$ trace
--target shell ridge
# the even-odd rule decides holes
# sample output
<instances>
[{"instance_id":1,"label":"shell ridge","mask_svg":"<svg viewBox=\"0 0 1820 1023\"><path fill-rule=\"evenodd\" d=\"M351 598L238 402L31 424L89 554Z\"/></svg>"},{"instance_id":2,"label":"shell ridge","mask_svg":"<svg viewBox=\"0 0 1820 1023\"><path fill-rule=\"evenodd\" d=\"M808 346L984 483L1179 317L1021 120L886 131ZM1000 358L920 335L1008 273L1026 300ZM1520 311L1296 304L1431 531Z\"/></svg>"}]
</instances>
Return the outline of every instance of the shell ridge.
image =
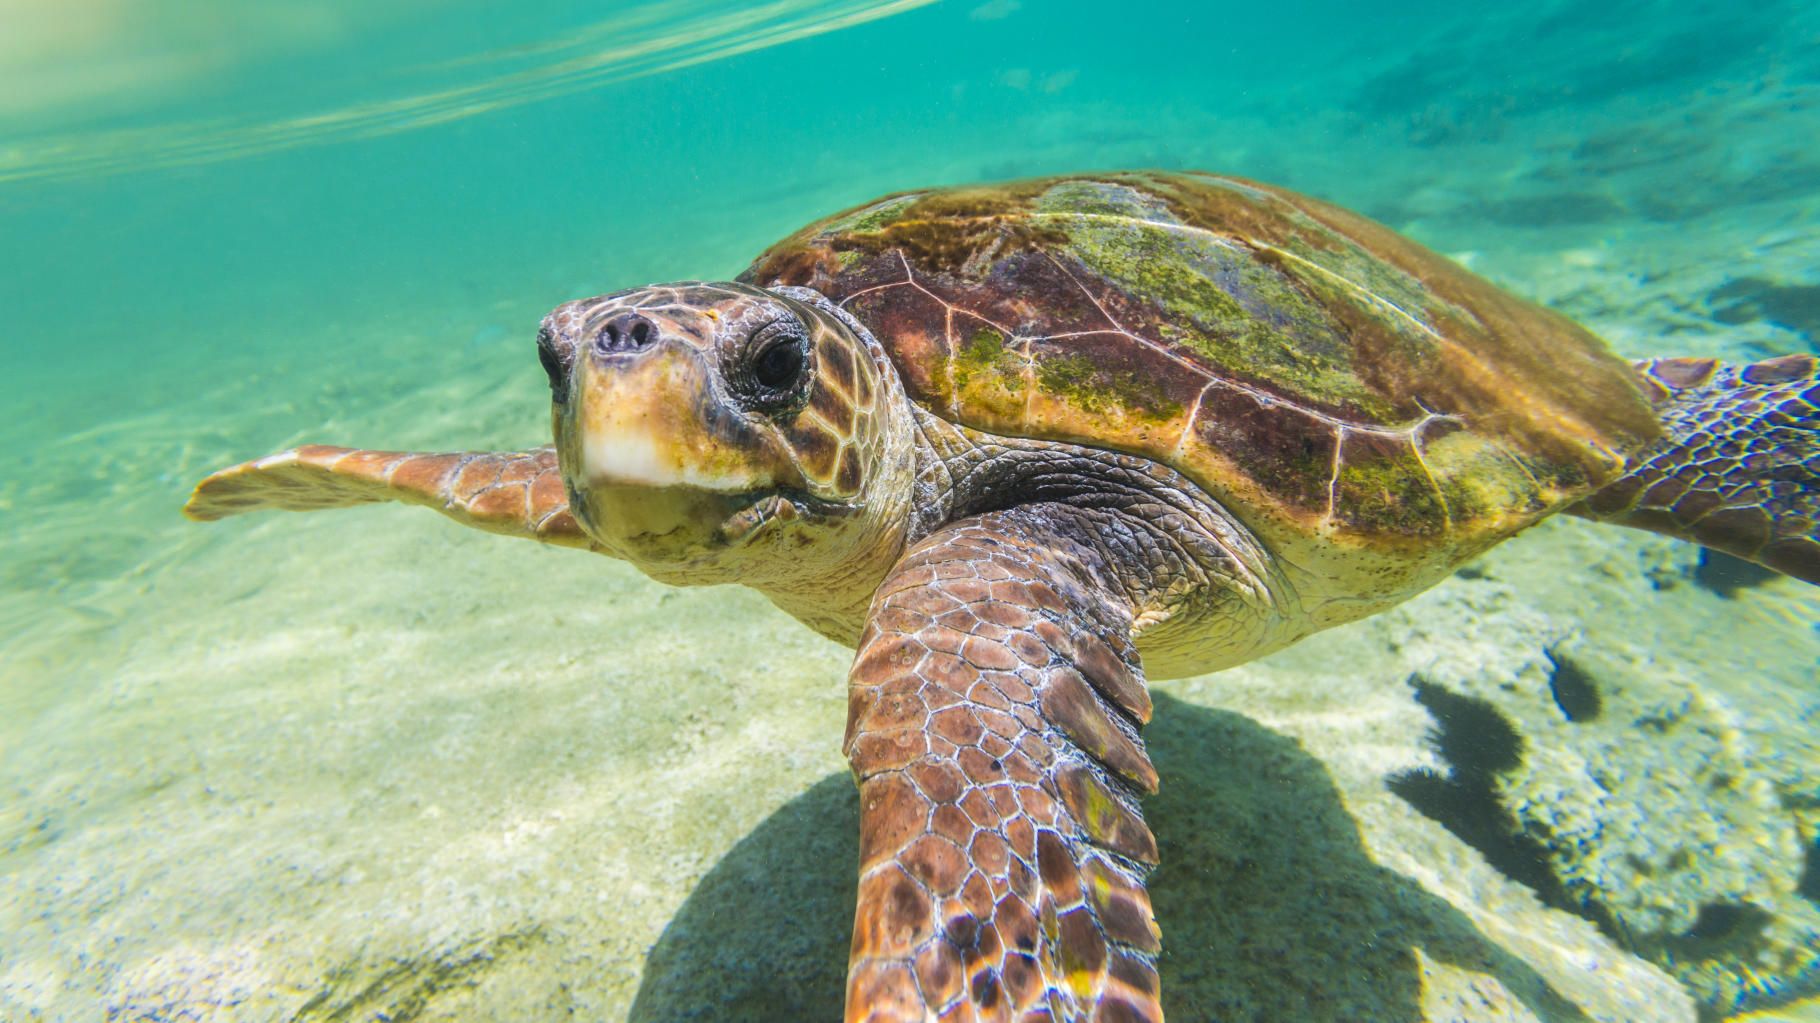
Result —
<instances>
[{"instance_id":1,"label":"shell ridge","mask_svg":"<svg viewBox=\"0 0 1820 1023\"><path fill-rule=\"evenodd\" d=\"M1125 328L1114 318L1101 301L1080 279L1051 252L1045 251L1044 255L1061 272L1071 280L1082 293L1096 308L1115 332L1137 339L1137 336Z\"/></svg>"},{"instance_id":2,"label":"shell ridge","mask_svg":"<svg viewBox=\"0 0 1820 1023\"><path fill-rule=\"evenodd\" d=\"M1407 437L1413 429L1426 424L1427 417L1407 427L1389 427L1354 422L1326 414L1268 391L1216 373L1184 357L1163 344L1126 329L1112 316L1079 278L1049 252L1044 254L1081 289L1082 293L1095 305L1120 334L1173 362L1187 371L1209 381L1208 387L1222 386L1249 397L1263 407L1286 407L1342 431L1348 430L1387 437ZM1080 331L1063 334L1043 335L1042 340L1107 332L1103 331ZM919 289L947 305L945 301L919 285ZM1115 218L1141 223L1152 223L1138 218ZM1197 411L1206 394L1206 388L1195 405Z\"/></svg>"},{"instance_id":3,"label":"shell ridge","mask_svg":"<svg viewBox=\"0 0 1820 1023\"><path fill-rule=\"evenodd\" d=\"M1646 433L1606 350L1584 328L1505 293L1376 223L1308 197L1222 176L1165 172L1049 178L920 194L922 199L872 204L806 228L767 253L746 274L752 280L813 283L876 325L919 407L940 418L988 433L1137 453L1187 471L1223 501L1259 512L1258 526L1288 545L1345 540L1346 558L1368 550L1417 575L1442 563L1446 552L1479 548L1473 538L1506 535L1605 479L1635 438Z\"/></svg>"},{"instance_id":4,"label":"shell ridge","mask_svg":"<svg viewBox=\"0 0 1820 1023\"><path fill-rule=\"evenodd\" d=\"M1207 384L1200 390L1193 405L1190 409L1184 426L1178 435L1178 439L1172 450L1175 458L1179 461L1185 455L1201 410L1209 393L1219 381L1210 379Z\"/></svg>"},{"instance_id":5,"label":"shell ridge","mask_svg":"<svg viewBox=\"0 0 1820 1023\"><path fill-rule=\"evenodd\" d=\"M1072 281L1103 316L1112 330L1085 330L1030 336L1026 339L1026 360L1030 341L1054 340L1112 332L1125 336L1197 376L1246 395L1266 407L1282 405L1341 431L1349 430L1387 437L1406 436L1409 427L1386 427L1333 416L1231 378L1224 377L1176 353L1167 346L1124 328L1085 283L1050 251L1041 254ZM1393 312L1451 350L1462 352L1482 372L1484 364L1463 347L1406 311L1354 281L1291 252L1245 237L1224 235L1196 225L1165 222L1126 215L1029 211L1017 215L1032 219L1091 219L1139 225L1205 237L1229 248L1238 249L1237 242L1280 255L1312 269L1361 296ZM919 280L904 248L892 249L904 271L906 279L857 290L840 301L842 308L862 296L908 285L940 304L947 315L948 371L952 375L954 352L951 315L956 310L985 322L1009 336L1019 335L970 310L950 301L926 287ZM951 222L991 222L1011 219L1003 214L944 217ZM950 413L958 413L958 395L950 396ZM1196 405L1196 413L1206 394L1205 388ZM906 220L901 223L924 223L928 221Z\"/></svg>"},{"instance_id":6,"label":"shell ridge","mask_svg":"<svg viewBox=\"0 0 1820 1023\"><path fill-rule=\"evenodd\" d=\"M1090 220L1129 224L1200 237L1229 248L1237 248L1236 242L1292 261L1338 284L1357 296L1402 319L1468 364L1474 376L1483 379L1497 374L1471 349L1439 331L1396 303L1347 276L1287 249L1247 236L1222 234L1197 225L1154 220L1123 214L1029 211L1020 215L1033 219ZM1304 409L1316 418L1325 420L1335 425L1375 432L1372 427L1326 416L1312 409ZM1576 429L1589 435L1594 431L1579 417L1566 416ZM1295 205L1282 197L1260 189L1262 194L1296 211ZM1398 431L1385 431L1380 435L1393 436ZM1060 266L1052 253L1044 253ZM1145 342L1144 338L1133 334L1134 339ZM1101 304L1088 293L1096 306ZM1217 374L1206 374L1217 379Z\"/></svg>"},{"instance_id":7,"label":"shell ridge","mask_svg":"<svg viewBox=\"0 0 1820 1023\"><path fill-rule=\"evenodd\" d=\"M1029 347L1033 342L1112 333L1126 338L1167 359L1189 373L1209 382L1197 399L1194 411L1197 416L1208 392L1217 385L1253 399L1261 408L1284 407L1330 427L1342 435L1349 432L1409 441L1416 431L1437 419L1459 422L1459 417L1444 413L1437 413L1418 403L1425 414L1420 419L1394 426L1354 421L1331 415L1271 392L1214 372L1176 352L1168 346L1124 328L1078 276L1050 252L1043 255L1074 283L1107 321L1109 328L1024 336L1026 361L1030 363ZM1009 337L1023 336L962 305L951 301L921 283L902 248L892 250L904 268L907 280L880 285L853 294L848 300L890 288L910 286L944 308L948 369L952 375L955 346L952 324L955 311L989 325ZM957 412L958 395L949 396L950 412ZM1150 224L1138 218L1115 218ZM1341 276L1351 288L1358 286Z\"/></svg>"},{"instance_id":8,"label":"shell ridge","mask_svg":"<svg viewBox=\"0 0 1820 1023\"><path fill-rule=\"evenodd\" d=\"M1331 526L1335 518L1338 502L1338 491L1340 479L1344 466L1343 452L1347 437L1347 430L1341 426L1335 439L1327 491L1327 505L1320 524L1324 527Z\"/></svg>"}]
</instances>

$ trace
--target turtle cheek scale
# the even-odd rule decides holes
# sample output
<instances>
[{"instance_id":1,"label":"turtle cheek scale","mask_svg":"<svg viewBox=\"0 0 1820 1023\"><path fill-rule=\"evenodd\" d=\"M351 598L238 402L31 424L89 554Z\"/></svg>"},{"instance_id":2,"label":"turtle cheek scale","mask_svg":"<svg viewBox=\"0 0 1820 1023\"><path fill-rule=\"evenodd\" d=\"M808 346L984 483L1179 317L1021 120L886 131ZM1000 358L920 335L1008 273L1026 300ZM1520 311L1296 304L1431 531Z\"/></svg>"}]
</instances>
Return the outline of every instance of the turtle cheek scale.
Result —
<instances>
[{"instance_id":1,"label":"turtle cheek scale","mask_svg":"<svg viewBox=\"0 0 1820 1023\"><path fill-rule=\"evenodd\" d=\"M863 327L834 309L824 298L805 289L778 288L810 330L814 376L804 407L778 428L809 493L827 503L864 504L878 462L890 446L885 435L896 425L892 417L881 413L879 406L890 389L879 380L885 370L870 349Z\"/></svg>"}]
</instances>

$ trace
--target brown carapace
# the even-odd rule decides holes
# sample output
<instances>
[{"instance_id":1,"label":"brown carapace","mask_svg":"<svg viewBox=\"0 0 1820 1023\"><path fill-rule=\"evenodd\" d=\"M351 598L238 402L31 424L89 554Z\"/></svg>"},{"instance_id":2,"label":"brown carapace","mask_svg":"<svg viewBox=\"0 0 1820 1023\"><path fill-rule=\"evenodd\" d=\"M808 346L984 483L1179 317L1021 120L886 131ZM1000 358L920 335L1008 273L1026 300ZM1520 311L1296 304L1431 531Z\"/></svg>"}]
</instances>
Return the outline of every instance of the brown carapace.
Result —
<instances>
[{"instance_id":1,"label":"brown carapace","mask_svg":"<svg viewBox=\"0 0 1820 1023\"><path fill-rule=\"evenodd\" d=\"M1152 712L1145 676L1215 670L1407 599L1490 545L1557 511L1669 533L1820 584L1820 386L1811 354L1728 368L1706 358L1621 362L1589 333L1363 218L1281 189L1210 174L1096 174L892 196L807 227L766 252L736 284L653 287L561 307L539 338L555 404L556 446L518 453L406 454L306 446L204 479L186 510L204 520L260 508L314 509L391 499L429 506L476 528L624 557L666 582L746 581L821 633L855 645L845 749L861 790L861 865L846 1012L849 1021L1160 1021L1159 932L1144 885L1158 850L1138 803L1159 784L1140 735Z\"/></svg>"}]
</instances>

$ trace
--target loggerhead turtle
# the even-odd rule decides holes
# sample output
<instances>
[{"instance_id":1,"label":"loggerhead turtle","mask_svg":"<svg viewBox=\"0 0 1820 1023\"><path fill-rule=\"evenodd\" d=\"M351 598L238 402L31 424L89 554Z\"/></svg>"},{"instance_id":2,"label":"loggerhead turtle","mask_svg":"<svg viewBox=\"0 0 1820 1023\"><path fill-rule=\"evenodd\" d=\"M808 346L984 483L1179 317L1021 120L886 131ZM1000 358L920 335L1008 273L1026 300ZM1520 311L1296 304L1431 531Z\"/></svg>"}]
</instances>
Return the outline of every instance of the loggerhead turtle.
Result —
<instances>
[{"instance_id":1,"label":"loggerhead turtle","mask_svg":"<svg viewBox=\"0 0 1820 1023\"><path fill-rule=\"evenodd\" d=\"M669 584L744 582L823 635L855 647L845 748L861 792L861 865L847 996L848 1020L1159 1020L1158 933L1144 884L1158 851L1138 804L1158 783L1140 734L1153 709L1144 680L1229 667L1411 597L1492 544L1557 511L1668 533L1820 583L1820 387L1811 355L1727 367L1705 358L1626 363L1566 318L1513 297L1370 220L1278 188L1207 174L1114 173L899 194L823 220L773 246L734 283L672 283L563 304L544 320L536 343L553 395L554 445L517 453L416 454L307 446L221 471L200 483L185 511L205 521L260 508L316 509L385 500L428 505L472 527L619 556Z\"/></svg>"}]
</instances>

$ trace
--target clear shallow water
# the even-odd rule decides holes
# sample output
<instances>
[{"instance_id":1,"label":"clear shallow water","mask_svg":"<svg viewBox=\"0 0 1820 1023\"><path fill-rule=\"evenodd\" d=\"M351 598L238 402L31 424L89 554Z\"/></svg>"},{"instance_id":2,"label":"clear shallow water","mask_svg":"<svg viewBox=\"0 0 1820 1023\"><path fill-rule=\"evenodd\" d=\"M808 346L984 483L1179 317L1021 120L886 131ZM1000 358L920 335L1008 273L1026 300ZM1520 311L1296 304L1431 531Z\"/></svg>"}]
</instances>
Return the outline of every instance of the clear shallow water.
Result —
<instances>
[{"instance_id":1,"label":"clear shallow water","mask_svg":"<svg viewBox=\"0 0 1820 1023\"><path fill-rule=\"evenodd\" d=\"M587 977L573 1003L602 1017L669 1018L646 961L696 963L747 935L801 935L800 958L838 980L846 870L795 891L803 910L789 927L693 901L715 879L829 838L790 824L793 806L840 814L838 743L843 657L742 592L665 592L618 566L504 543L385 510L196 527L175 517L188 485L211 468L303 440L407 446L518 446L543 436L543 384L528 341L540 314L564 299L655 280L732 276L766 243L819 214L897 188L1104 167L1201 167L1265 178L1355 207L1591 324L1627 354L1716 354L1737 360L1815 348L1820 315L1820 20L1804 5L1550 3L1494 14L1437 4L1152 5L1118 18L1092 4L784 2L768 5L324 4L273 15L242 4L11 3L0 53L0 304L10 387L0 488L0 757L10 797L0 814L0 1014L74 1020L208 1001L216 1018L293 1018L353 1005L384 962L445 963L511 937L535 950L476 988L523 1019L539 979ZM1708 1008L1788 1012L1813 990L1815 815L1816 600L1785 581L1725 590L1675 547L1563 522L1494 553L1486 578L1454 581L1407 613L1175 692L1235 749L1291 736L1311 780L1331 776L1336 834L1368 851L1344 878L1367 901L1438 888L1435 849L1471 865L1458 904L1501 904L1547 883L1448 836L1384 782L1421 767L1434 717L1404 681L1451 664L1453 690L1492 699L1494 675L1548 691L1539 652L1579 642L1644 705L1689 692L1717 744L1524 727L1535 775L1507 792L1569 791L1522 821L1639 831L1662 848L1690 815L1717 822L1692 866L1657 888L1597 856L1556 855L1557 903L1609 893L1611 923L1532 906L1523 933L1635 953ZM1263 1018L1270 985L1236 973L1231 934L1194 922L1230 885L1200 869L1158 878L1176 1017ZM1281 925L1290 955L1355 965L1364 993L1330 1018L1413 1018L1411 950L1474 973L1458 942L1408 938L1387 965L1351 952L1365 928ZM1761 785L1741 796L1652 789L1653 764L1729 756ZM1607 765L1609 815L1574 809L1572 758ZM1762 907L1776 926L1699 929L1704 905ZM1191 778L1215 768L1186 729L1158 752ZM1382 732L1351 741L1323 721L1380 707ZM1543 953L1486 940L1570 990ZM1250 930L1307 911L1255 899ZM1158 827L1193 832L1206 806L1181 804ZM727 640L772 652L757 673ZM1223 853L1182 837L1181 863ZM679 920L715 937L677 945ZM1682 944L1630 936L1647 923Z\"/></svg>"}]
</instances>

